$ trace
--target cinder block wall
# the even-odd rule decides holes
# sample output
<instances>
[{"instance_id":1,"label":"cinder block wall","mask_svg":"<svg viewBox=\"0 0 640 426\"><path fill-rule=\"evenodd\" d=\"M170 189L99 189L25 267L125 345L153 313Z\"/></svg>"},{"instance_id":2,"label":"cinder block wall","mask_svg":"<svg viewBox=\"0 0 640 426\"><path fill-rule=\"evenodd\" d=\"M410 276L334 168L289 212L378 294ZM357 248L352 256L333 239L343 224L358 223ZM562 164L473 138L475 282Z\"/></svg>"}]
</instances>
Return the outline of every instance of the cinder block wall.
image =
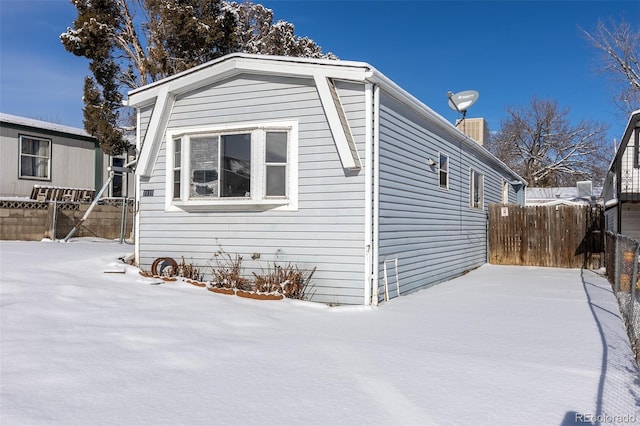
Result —
<instances>
[{"instance_id":1,"label":"cinder block wall","mask_svg":"<svg viewBox=\"0 0 640 426\"><path fill-rule=\"evenodd\" d=\"M63 239L83 217L90 205L73 203L43 203L32 201L21 202L13 201L0 201L0 240L12 240L37 241L44 238ZM121 229L122 205L96 205L92 212L75 234L74 237L93 237L109 239L120 239ZM130 204L126 209L126 220L124 238L128 239L132 238L133 216L133 208ZM56 219L55 228L53 224L54 216Z\"/></svg>"},{"instance_id":2,"label":"cinder block wall","mask_svg":"<svg viewBox=\"0 0 640 426\"><path fill-rule=\"evenodd\" d=\"M50 227L50 211L47 203L27 202L5 202L0 205L0 240L13 240L36 241L41 240L46 237L47 232Z\"/></svg>"}]
</instances>

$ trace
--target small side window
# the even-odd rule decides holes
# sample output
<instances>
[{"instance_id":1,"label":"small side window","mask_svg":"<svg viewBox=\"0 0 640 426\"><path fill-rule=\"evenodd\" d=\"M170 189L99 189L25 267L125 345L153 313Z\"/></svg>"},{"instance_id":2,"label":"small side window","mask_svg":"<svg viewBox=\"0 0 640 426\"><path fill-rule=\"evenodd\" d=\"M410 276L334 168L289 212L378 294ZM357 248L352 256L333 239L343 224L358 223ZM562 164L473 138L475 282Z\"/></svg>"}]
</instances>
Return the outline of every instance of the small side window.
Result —
<instances>
[{"instance_id":1,"label":"small side window","mask_svg":"<svg viewBox=\"0 0 640 426\"><path fill-rule=\"evenodd\" d=\"M635 132L634 145L635 149L634 164L634 168L640 168L640 129L636 128L634 134Z\"/></svg>"},{"instance_id":2,"label":"small side window","mask_svg":"<svg viewBox=\"0 0 640 426\"><path fill-rule=\"evenodd\" d=\"M448 189L449 177L449 159L446 154L440 153L439 156L439 187L444 189Z\"/></svg>"},{"instance_id":3,"label":"small side window","mask_svg":"<svg viewBox=\"0 0 640 426\"><path fill-rule=\"evenodd\" d=\"M483 185L484 175L474 170L471 170L470 175L470 207L477 209L483 209Z\"/></svg>"},{"instance_id":4,"label":"small side window","mask_svg":"<svg viewBox=\"0 0 640 426\"><path fill-rule=\"evenodd\" d=\"M502 203L505 204L509 203L509 183L505 180L503 180L502 187Z\"/></svg>"},{"instance_id":5,"label":"small side window","mask_svg":"<svg viewBox=\"0 0 640 426\"><path fill-rule=\"evenodd\" d=\"M174 152L173 175L173 198L178 200L181 196L181 182L182 148L182 139L174 139Z\"/></svg>"},{"instance_id":6,"label":"small side window","mask_svg":"<svg viewBox=\"0 0 640 426\"><path fill-rule=\"evenodd\" d=\"M287 171L287 132L266 132L266 151L265 155L266 177L266 186L265 195L268 197L284 197L288 194L286 193Z\"/></svg>"}]
</instances>

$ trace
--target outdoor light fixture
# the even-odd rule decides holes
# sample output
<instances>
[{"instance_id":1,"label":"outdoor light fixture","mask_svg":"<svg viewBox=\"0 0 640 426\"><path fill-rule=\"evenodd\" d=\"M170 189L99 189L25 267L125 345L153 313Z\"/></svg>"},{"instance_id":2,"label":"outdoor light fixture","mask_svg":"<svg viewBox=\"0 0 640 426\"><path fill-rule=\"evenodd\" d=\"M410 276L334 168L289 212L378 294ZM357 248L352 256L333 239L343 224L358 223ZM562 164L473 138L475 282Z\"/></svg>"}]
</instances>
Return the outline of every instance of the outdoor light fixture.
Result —
<instances>
[{"instance_id":1,"label":"outdoor light fixture","mask_svg":"<svg viewBox=\"0 0 640 426\"><path fill-rule=\"evenodd\" d=\"M436 163L433 159L429 158L426 160L426 164L429 166L434 166Z\"/></svg>"}]
</instances>

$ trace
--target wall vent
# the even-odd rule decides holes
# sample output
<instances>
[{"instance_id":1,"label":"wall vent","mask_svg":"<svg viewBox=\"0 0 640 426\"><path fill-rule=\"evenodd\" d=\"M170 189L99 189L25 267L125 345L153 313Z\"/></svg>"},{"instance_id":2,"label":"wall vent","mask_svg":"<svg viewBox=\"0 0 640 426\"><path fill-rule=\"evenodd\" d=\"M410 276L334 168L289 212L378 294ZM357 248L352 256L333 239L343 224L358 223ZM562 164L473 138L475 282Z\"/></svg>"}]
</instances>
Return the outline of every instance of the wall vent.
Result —
<instances>
[{"instance_id":1,"label":"wall vent","mask_svg":"<svg viewBox=\"0 0 640 426\"><path fill-rule=\"evenodd\" d=\"M577 193L577 197L582 198L590 199L592 196L593 189L592 188L592 181L581 181L576 183Z\"/></svg>"}]
</instances>

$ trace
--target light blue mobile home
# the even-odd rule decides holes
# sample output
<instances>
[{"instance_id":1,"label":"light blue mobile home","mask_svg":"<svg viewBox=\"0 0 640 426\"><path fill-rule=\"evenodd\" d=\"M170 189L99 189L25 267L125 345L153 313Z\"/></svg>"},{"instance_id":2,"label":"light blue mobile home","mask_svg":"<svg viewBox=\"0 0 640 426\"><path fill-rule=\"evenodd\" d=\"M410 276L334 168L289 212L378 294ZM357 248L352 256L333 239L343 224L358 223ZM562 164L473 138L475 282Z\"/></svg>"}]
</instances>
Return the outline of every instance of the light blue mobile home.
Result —
<instances>
[{"instance_id":1,"label":"light blue mobile home","mask_svg":"<svg viewBox=\"0 0 640 426\"><path fill-rule=\"evenodd\" d=\"M524 180L471 139L367 63L356 62L233 54L130 92L127 103L138 111L138 163L136 169L139 204L136 228L136 258L144 270L158 257L182 258L206 269L216 251L241 255L247 268L262 268L275 261L281 264L293 263L303 268L315 268L313 301L346 304L375 304L385 298L385 281L389 298L404 294L454 277L487 262L487 204L491 202L523 202Z\"/></svg>"}]
</instances>

